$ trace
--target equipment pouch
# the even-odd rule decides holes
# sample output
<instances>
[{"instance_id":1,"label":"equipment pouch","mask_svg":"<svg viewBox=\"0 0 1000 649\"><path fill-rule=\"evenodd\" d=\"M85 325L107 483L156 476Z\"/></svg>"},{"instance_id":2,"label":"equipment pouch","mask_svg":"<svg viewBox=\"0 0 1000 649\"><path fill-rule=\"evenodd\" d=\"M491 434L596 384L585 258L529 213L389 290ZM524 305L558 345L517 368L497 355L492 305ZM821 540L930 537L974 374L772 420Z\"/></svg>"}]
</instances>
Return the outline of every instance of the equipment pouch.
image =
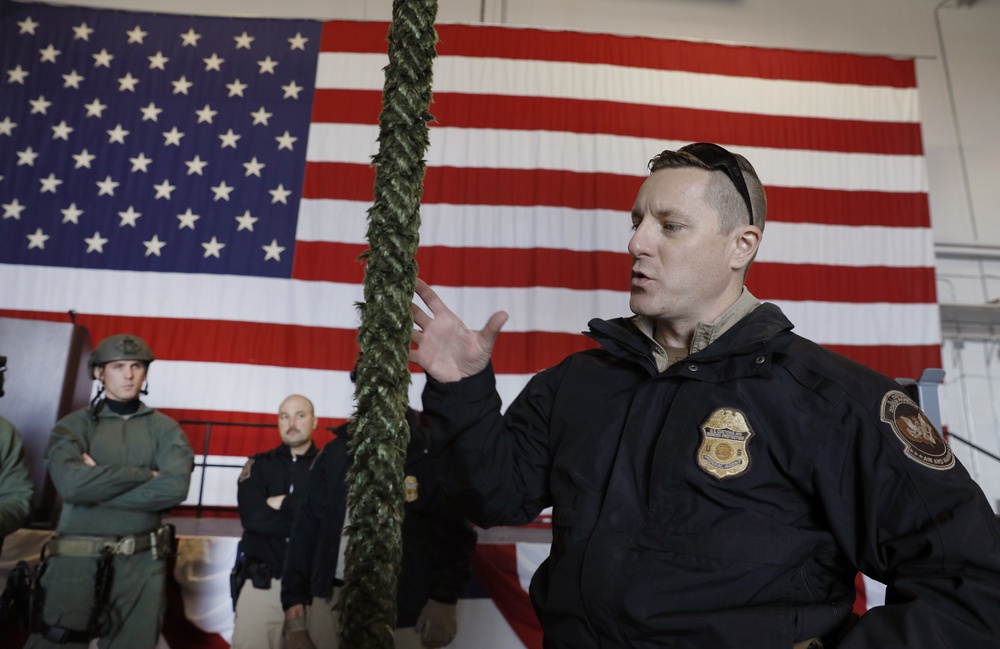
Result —
<instances>
[{"instance_id":1,"label":"equipment pouch","mask_svg":"<svg viewBox=\"0 0 1000 649\"><path fill-rule=\"evenodd\" d=\"M242 588L247 579L247 559L244 554L238 553L236 561L230 573L230 591L234 612Z\"/></svg>"},{"instance_id":2,"label":"equipment pouch","mask_svg":"<svg viewBox=\"0 0 1000 649\"><path fill-rule=\"evenodd\" d=\"M166 558L176 556L175 546L176 538L175 526L171 524L165 524L150 534L151 545L150 548L153 559Z\"/></svg>"},{"instance_id":3,"label":"equipment pouch","mask_svg":"<svg viewBox=\"0 0 1000 649\"><path fill-rule=\"evenodd\" d=\"M271 589L271 573L267 565L261 562L251 562L249 565L249 576L255 588L263 590Z\"/></svg>"}]
</instances>

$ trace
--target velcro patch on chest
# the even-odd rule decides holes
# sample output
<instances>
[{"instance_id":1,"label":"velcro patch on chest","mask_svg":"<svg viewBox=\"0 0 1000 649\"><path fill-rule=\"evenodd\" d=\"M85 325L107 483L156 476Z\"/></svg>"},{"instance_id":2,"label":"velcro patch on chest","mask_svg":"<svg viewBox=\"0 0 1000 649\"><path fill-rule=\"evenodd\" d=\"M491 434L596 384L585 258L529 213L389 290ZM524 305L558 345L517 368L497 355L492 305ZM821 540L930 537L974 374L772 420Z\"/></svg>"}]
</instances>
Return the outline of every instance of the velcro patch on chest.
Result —
<instances>
[{"instance_id":1,"label":"velcro patch on chest","mask_svg":"<svg viewBox=\"0 0 1000 649\"><path fill-rule=\"evenodd\" d=\"M697 451L697 463L702 470L719 479L731 478L748 470L750 466L748 443L753 434L746 417L741 411L730 408L719 408L701 425L702 442Z\"/></svg>"},{"instance_id":2,"label":"velcro patch on chest","mask_svg":"<svg viewBox=\"0 0 1000 649\"><path fill-rule=\"evenodd\" d=\"M893 389L884 395L880 409L881 420L889 425L904 446L904 454L911 459L932 469L945 470L952 468L955 464L955 458L949 446L917 404L903 392Z\"/></svg>"}]
</instances>

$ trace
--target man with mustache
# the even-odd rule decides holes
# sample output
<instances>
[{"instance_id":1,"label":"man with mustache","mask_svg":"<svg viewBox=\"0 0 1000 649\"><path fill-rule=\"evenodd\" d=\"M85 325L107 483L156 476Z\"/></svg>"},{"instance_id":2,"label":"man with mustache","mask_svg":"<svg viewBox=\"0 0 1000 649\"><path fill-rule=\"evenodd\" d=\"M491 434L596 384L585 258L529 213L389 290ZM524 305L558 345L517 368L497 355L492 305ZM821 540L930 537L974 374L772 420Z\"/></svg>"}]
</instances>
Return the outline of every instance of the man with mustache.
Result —
<instances>
[{"instance_id":1,"label":"man with mustache","mask_svg":"<svg viewBox=\"0 0 1000 649\"><path fill-rule=\"evenodd\" d=\"M239 478L237 495L240 519L244 529L234 574L235 625L232 645L234 649L281 649L285 615L280 601L281 581L287 545L295 515L307 491L310 468L319 451L311 439L318 423L312 402L302 395L290 395L281 403L278 414L278 431L282 443L268 451L254 455L247 461Z\"/></svg>"},{"instance_id":2,"label":"man with mustache","mask_svg":"<svg viewBox=\"0 0 1000 649\"><path fill-rule=\"evenodd\" d=\"M912 432L933 429L926 416L897 383L791 332L793 325L776 305L759 302L743 284L763 235L767 206L763 186L749 161L715 144L698 143L655 155L631 211L630 317L591 320L589 334L601 347L575 354L536 375L503 414L489 357L507 314L496 312L481 331L470 331L425 282L417 281L416 292L428 310L413 304L415 346L409 357L428 373L422 404L438 447L450 456L455 481L480 493L485 503L473 521L483 526L525 524L552 505L553 539L550 556L534 574L529 592L549 649L695 648L724 649L997 647L1000 636L1000 528L985 497L936 430L929 438ZM886 605L852 617L858 570L887 584Z\"/></svg>"}]
</instances>

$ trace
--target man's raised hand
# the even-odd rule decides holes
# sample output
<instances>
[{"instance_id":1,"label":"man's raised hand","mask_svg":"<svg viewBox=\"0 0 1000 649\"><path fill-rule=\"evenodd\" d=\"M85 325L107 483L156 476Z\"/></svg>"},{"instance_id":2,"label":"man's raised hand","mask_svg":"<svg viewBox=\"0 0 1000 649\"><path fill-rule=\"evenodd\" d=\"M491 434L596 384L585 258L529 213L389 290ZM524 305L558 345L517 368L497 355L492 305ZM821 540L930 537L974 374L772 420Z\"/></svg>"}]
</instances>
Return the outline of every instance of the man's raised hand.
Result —
<instances>
[{"instance_id":1,"label":"man's raised hand","mask_svg":"<svg viewBox=\"0 0 1000 649\"><path fill-rule=\"evenodd\" d=\"M429 375L440 382L451 382L480 373L488 366L492 350L500 330L509 317L503 310L493 314L481 331L471 331L460 318L452 312L440 298L424 281L416 279L415 291L431 314L429 314L416 304L411 304L411 310L416 327L413 333L413 341L417 347L411 349L409 356L410 361L420 366Z\"/></svg>"}]
</instances>

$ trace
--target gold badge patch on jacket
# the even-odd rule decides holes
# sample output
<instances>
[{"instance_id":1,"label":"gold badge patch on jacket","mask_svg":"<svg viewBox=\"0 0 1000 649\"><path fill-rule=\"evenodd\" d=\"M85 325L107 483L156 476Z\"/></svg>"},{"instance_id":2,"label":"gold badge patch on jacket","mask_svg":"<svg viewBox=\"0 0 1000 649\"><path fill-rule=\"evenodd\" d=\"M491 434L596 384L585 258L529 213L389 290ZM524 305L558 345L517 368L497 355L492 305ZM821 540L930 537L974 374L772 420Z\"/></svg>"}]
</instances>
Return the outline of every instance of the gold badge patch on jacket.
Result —
<instances>
[{"instance_id":1,"label":"gold badge patch on jacket","mask_svg":"<svg viewBox=\"0 0 1000 649\"><path fill-rule=\"evenodd\" d=\"M418 489L418 481L415 476L407 475L404 477L405 495L405 502L413 502L417 500L419 496Z\"/></svg>"},{"instance_id":2,"label":"gold badge patch on jacket","mask_svg":"<svg viewBox=\"0 0 1000 649\"><path fill-rule=\"evenodd\" d=\"M748 451L748 443L753 434L743 413L735 409L719 408L701 426L703 440L697 452L698 467L719 479L732 477L741 474L749 468L750 458Z\"/></svg>"},{"instance_id":3,"label":"gold badge patch on jacket","mask_svg":"<svg viewBox=\"0 0 1000 649\"><path fill-rule=\"evenodd\" d=\"M913 400L901 391L891 390L884 395L881 406L881 419L890 426L903 445L906 456L921 464L933 469L944 470L952 468L955 464L955 458L948 444L941 436L927 417Z\"/></svg>"}]
</instances>

